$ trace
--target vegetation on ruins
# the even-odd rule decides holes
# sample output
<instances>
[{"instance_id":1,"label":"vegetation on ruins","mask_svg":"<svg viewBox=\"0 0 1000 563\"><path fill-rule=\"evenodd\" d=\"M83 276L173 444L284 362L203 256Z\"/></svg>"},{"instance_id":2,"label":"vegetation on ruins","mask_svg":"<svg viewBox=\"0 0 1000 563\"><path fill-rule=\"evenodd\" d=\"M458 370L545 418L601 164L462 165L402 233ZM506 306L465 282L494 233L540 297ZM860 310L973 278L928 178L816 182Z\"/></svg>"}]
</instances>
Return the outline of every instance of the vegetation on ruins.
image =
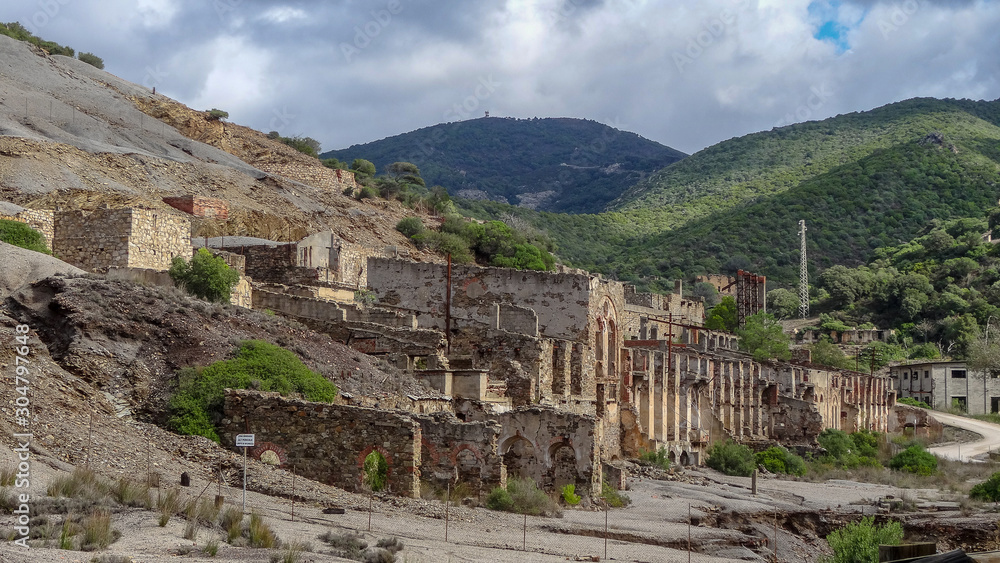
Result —
<instances>
[{"instance_id":1,"label":"vegetation on ruins","mask_svg":"<svg viewBox=\"0 0 1000 563\"><path fill-rule=\"evenodd\" d=\"M623 508L627 506L631 503L631 498L626 494L611 485L610 480L605 479L602 484L600 500L609 508Z\"/></svg>"},{"instance_id":2,"label":"vegetation on ruins","mask_svg":"<svg viewBox=\"0 0 1000 563\"><path fill-rule=\"evenodd\" d=\"M16 246L30 250L47 254L51 254L41 233L21 222L0 219L0 241Z\"/></svg>"},{"instance_id":3,"label":"vegetation on ruins","mask_svg":"<svg viewBox=\"0 0 1000 563\"><path fill-rule=\"evenodd\" d=\"M214 255L205 248L200 248L189 262L180 257L174 257L168 273L174 282L191 294L210 302L225 303L229 301L234 287L239 281L239 272L229 267L224 258Z\"/></svg>"},{"instance_id":4,"label":"vegetation on ruins","mask_svg":"<svg viewBox=\"0 0 1000 563\"><path fill-rule=\"evenodd\" d=\"M743 327L737 328L735 332L739 338L739 349L750 354L758 361L763 361L771 359L787 360L791 358L790 343L790 338L784 333L781 325L771 314L761 312L747 318Z\"/></svg>"},{"instance_id":5,"label":"vegetation on ruins","mask_svg":"<svg viewBox=\"0 0 1000 563\"><path fill-rule=\"evenodd\" d=\"M204 367L182 369L178 373L178 385L169 402L170 410L169 427L181 434L201 435L219 443L216 425L222 416L225 389L253 389L278 392L284 395L291 393L301 393L306 400L331 403L339 393L336 386L319 374L310 370L294 353L278 346L259 340L249 340L241 343L234 358L217 362Z\"/></svg>"},{"instance_id":6,"label":"vegetation on ruins","mask_svg":"<svg viewBox=\"0 0 1000 563\"><path fill-rule=\"evenodd\" d=\"M345 161L361 157L383 166L396 161L415 162L420 166L428 183L444 185L454 194L471 189L493 199L517 202L524 193L539 194L538 205L541 209L574 213L603 211L606 205L648 174L685 156L680 152L632 133L618 130L590 120L558 118L552 119L519 119L494 117L441 124L361 145L324 153L323 158L336 158Z\"/></svg>"},{"instance_id":7,"label":"vegetation on ruins","mask_svg":"<svg viewBox=\"0 0 1000 563\"><path fill-rule=\"evenodd\" d=\"M892 469L924 476L931 475L937 472L938 461L936 457L925 449L921 444L913 444L889 460L888 466Z\"/></svg>"},{"instance_id":8,"label":"vegetation on ruins","mask_svg":"<svg viewBox=\"0 0 1000 563\"><path fill-rule=\"evenodd\" d=\"M388 481L388 464L386 458L378 450L374 450L365 457L363 462L362 473L362 480L364 485L373 492L380 492L386 489Z\"/></svg>"},{"instance_id":9,"label":"vegetation on ruins","mask_svg":"<svg viewBox=\"0 0 1000 563\"><path fill-rule=\"evenodd\" d=\"M52 55L62 55L70 57L74 57L75 51L72 47L63 46L51 41L47 41L35 36L26 28L18 22L11 22L9 23L0 23L0 34L5 35L14 39L27 42L43 49Z\"/></svg>"},{"instance_id":10,"label":"vegetation on ruins","mask_svg":"<svg viewBox=\"0 0 1000 563\"><path fill-rule=\"evenodd\" d=\"M575 506L579 504L581 500L581 497L575 493L575 484L570 483L565 485L561 489L561 497L566 504L570 506Z\"/></svg>"},{"instance_id":11,"label":"vegetation on ruins","mask_svg":"<svg viewBox=\"0 0 1000 563\"><path fill-rule=\"evenodd\" d=\"M660 446L657 450L644 450L640 451L640 455L638 461L641 464L646 464L658 467L664 470L670 470L670 465L669 454L664 446Z\"/></svg>"},{"instance_id":12,"label":"vegetation on ruins","mask_svg":"<svg viewBox=\"0 0 1000 563\"><path fill-rule=\"evenodd\" d=\"M730 439L723 442L717 442L712 445L707 452L706 465L711 468L728 475L743 476L750 476L756 467L756 458L753 452L748 446L736 443Z\"/></svg>"},{"instance_id":13,"label":"vegetation on ruins","mask_svg":"<svg viewBox=\"0 0 1000 563\"><path fill-rule=\"evenodd\" d=\"M508 478L506 487L496 487L487 495L486 506L492 510L511 512L536 516L541 515L558 515L558 507L552 499L543 491L537 485L532 479Z\"/></svg>"},{"instance_id":14,"label":"vegetation on ruins","mask_svg":"<svg viewBox=\"0 0 1000 563\"><path fill-rule=\"evenodd\" d=\"M832 557L822 559L823 563L877 563L879 560L878 545L899 545L903 539L904 533L902 526L898 521L889 521L882 525L875 524L875 516L867 516L856 522L851 522L829 534L826 539L834 553Z\"/></svg>"},{"instance_id":15,"label":"vegetation on ruins","mask_svg":"<svg viewBox=\"0 0 1000 563\"><path fill-rule=\"evenodd\" d=\"M267 138L280 142L289 146L304 154L317 158L321 147L320 142L310 137L298 136L287 137L281 136L278 131L272 131L267 134ZM328 162L324 161L323 164L330 168L340 168L339 163L335 162Z\"/></svg>"},{"instance_id":16,"label":"vegetation on ruins","mask_svg":"<svg viewBox=\"0 0 1000 563\"><path fill-rule=\"evenodd\" d=\"M926 409L932 408L925 402L912 397L902 397L897 399L897 403Z\"/></svg>"}]
</instances>

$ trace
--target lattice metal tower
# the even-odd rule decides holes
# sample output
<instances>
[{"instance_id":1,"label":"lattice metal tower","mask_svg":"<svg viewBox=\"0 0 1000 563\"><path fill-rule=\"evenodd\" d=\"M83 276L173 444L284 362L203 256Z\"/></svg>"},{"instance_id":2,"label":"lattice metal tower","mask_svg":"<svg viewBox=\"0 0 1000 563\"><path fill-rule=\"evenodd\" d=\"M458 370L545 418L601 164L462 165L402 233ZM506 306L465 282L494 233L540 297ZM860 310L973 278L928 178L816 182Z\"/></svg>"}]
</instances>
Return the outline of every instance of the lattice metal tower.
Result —
<instances>
[{"instance_id":1,"label":"lattice metal tower","mask_svg":"<svg viewBox=\"0 0 1000 563\"><path fill-rule=\"evenodd\" d=\"M804 319L808 317L809 311L809 297L807 259L806 236L806 226L804 220L799 220L799 233L801 238L800 253L800 285L799 290L800 304L799 309L800 317Z\"/></svg>"}]
</instances>

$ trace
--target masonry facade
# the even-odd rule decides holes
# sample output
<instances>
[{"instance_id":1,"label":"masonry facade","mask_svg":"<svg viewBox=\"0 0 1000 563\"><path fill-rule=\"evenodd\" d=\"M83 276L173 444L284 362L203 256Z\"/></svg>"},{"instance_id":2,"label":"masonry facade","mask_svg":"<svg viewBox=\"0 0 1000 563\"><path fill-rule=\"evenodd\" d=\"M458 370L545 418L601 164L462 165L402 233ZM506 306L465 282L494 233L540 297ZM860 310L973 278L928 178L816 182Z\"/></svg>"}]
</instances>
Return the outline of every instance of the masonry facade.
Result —
<instances>
[{"instance_id":1,"label":"masonry facade","mask_svg":"<svg viewBox=\"0 0 1000 563\"><path fill-rule=\"evenodd\" d=\"M899 392L900 397L908 397L925 402L935 410L946 410L952 408L959 408L971 414L983 414L1000 412L1000 370L972 370L963 362L931 361L890 367L890 374Z\"/></svg>"},{"instance_id":2,"label":"masonry facade","mask_svg":"<svg viewBox=\"0 0 1000 563\"><path fill-rule=\"evenodd\" d=\"M54 214L53 251L60 259L80 268L94 272L104 272L113 267L168 270L174 256L188 257L190 253L190 223L188 219L171 213L139 208L122 208L118 209L100 209L93 211L61 211Z\"/></svg>"}]
</instances>

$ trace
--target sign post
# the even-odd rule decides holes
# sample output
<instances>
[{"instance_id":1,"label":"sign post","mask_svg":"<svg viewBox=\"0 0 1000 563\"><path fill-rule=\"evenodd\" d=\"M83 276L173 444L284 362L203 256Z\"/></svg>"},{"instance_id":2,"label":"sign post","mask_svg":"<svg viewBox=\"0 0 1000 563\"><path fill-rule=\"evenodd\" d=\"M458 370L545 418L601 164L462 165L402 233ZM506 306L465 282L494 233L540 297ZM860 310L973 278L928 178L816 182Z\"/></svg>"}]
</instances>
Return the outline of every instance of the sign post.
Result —
<instances>
[{"instance_id":1,"label":"sign post","mask_svg":"<svg viewBox=\"0 0 1000 563\"><path fill-rule=\"evenodd\" d=\"M246 500L247 478L247 447L255 447L255 434L240 434L236 436L235 443L237 447L242 447L244 455L243 493L243 513L246 514Z\"/></svg>"}]
</instances>

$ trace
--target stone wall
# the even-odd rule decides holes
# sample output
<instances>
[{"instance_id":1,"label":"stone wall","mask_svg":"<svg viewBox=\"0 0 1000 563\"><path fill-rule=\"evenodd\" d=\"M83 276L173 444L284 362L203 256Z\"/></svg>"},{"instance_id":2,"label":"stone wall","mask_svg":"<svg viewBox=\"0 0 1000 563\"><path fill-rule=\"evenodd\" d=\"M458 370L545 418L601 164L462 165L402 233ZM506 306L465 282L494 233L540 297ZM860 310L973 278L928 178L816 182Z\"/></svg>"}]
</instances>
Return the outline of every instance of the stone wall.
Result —
<instances>
[{"instance_id":1,"label":"stone wall","mask_svg":"<svg viewBox=\"0 0 1000 563\"><path fill-rule=\"evenodd\" d=\"M530 308L537 311L540 335L573 340L587 341L588 325L592 289L603 283L595 277L581 274L566 274L498 268L484 268L466 265L454 265L452 269L451 317L454 323L496 326L496 303L508 303ZM379 303L415 312L420 326L442 330L445 326L445 299L447 280L447 265L383 258L370 258L368 262L368 285L378 295Z\"/></svg>"},{"instance_id":2,"label":"stone wall","mask_svg":"<svg viewBox=\"0 0 1000 563\"><path fill-rule=\"evenodd\" d=\"M13 215L8 215L0 214L0 219L15 221L24 223L41 233L47 246L52 250L54 235L54 212L50 210L41 210L25 209Z\"/></svg>"},{"instance_id":3,"label":"stone wall","mask_svg":"<svg viewBox=\"0 0 1000 563\"><path fill-rule=\"evenodd\" d=\"M299 282L297 278L302 277L311 280L315 280L317 276L315 269L302 269L307 272L297 272L295 243L287 243L274 246L266 245L244 246L225 246L217 249L245 256L245 273L256 281L280 283L293 285Z\"/></svg>"},{"instance_id":4,"label":"stone wall","mask_svg":"<svg viewBox=\"0 0 1000 563\"><path fill-rule=\"evenodd\" d=\"M420 472L422 479L445 491L449 480L453 489L457 483L463 483L471 489L470 493L475 496L487 494L493 487L506 483L506 469L497 453L498 439L502 429L497 421L461 422L452 412L429 415L414 415L414 419L420 424L422 438Z\"/></svg>"},{"instance_id":5,"label":"stone wall","mask_svg":"<svg viewBox=\"0 0 1000 563\"><path fill-rule=\"evenodd\" d=\"M357 188L353 171L331 169L321 166L303 166L301 162L285 161L275 152L271 160L257 160L252 163L255 167L265 172L283 177L324 190L342 192L348 188L355 189Z\"/></svg>"},{"instance_id":6,"label":"stone wall","mask_svg":"<svg viewBox=\"0 0 1000 563\"><path fill-rule=\"evenodd\" d=\"M162 201L174 208L189 214L200 217L212 218L224 221L228 219L228 205L224 200L204 197L200 196L188 195L190 196L168 197L162 198Z\"/></svg>"},{"instance_id":7,"label":"stone wall","mask_svg":"<svg viewBox=\"0 0 1000 563\"><path fill-rule=\"evenodd\" d=\"M932 442L937 440L943 435L943 425L933 417L933 413L926 409L900 404L896 404L892 410L889 418L888 433L902 433L912 436L926 438Z\"/></svg>"},{"instance_id":8,"label":"stone wall","mask_svg":"<svg viewBox=\"0 0 1000 563\"><path fill-rule=\"evenodd\" d=\"M388 253L382 249L372 248L342 240L330 231L316 233L299 241L297 245L297 266L305 268L315 268L320 271L319 278L328 281L362 287L367 287L367 277L368 257L387 257Z\"/></svg>"},{"instance_id":9,"label":"stone wall","mask_svg":"<svg viewBox=\"0 0 1000 563\"><path fill-rule=\"evenodd\" d=\"M157 270L168 270L174 256L187 257L190 253L190 223L186 218L149 209L124 208L120 209L100 209L92 212L76 211L62 211L55 214L53 252L64 261L86 270L102 272L111 267L147 268Z\"/></svg>"},{"instance_id":10,"label":"stone wall","mask_svg":"<svg viewBox=\"0 0 1000 563\"><path fill-rule=\"evenodd\" d=\"M283 450L288 464L294 465L299 475L351 491L362 492L363 462L372 451L381 452L388 464L388 490L396 495L418 497L422 435L420 426L409 414L351 406L318 403L282 397L278 394L227 389L220 435L224 445L232 447L237 433L255 433L257 442L270 442Z\"/></svg>"}]
</instances>

